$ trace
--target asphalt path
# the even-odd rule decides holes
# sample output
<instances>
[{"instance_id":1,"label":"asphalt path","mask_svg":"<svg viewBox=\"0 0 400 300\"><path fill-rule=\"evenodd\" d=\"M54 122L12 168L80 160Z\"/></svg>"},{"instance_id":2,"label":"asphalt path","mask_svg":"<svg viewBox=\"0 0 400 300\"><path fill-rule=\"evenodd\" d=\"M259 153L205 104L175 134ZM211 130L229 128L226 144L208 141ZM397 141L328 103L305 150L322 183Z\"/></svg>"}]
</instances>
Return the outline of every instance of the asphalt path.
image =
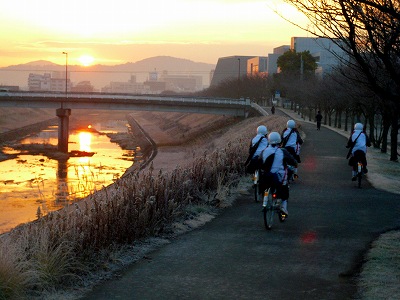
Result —
<instances>
[{"instance_id":1,"label":"asphalt path","mask_svg":"<svg viewBox=\"0 0 400 300\"><path fill-rule=\"evenodd\" d=\"M400 204L397 195L376 190L365 179L360 190L351 179L351 171L346 159L346 138L335 132L323 127L318 132L315 125L304 122L302 126L306 136L301 155L302 161L299 167L299 180L290 186L289 217L283 224L277 220L270 232L264 229L261 204L254 202L250 179L248 192L241 195L233 205L212 221L200 228L178 237L170 243L129 267L118 278L102 283L82 299L272 299L355 299L357 295L356 278L361 261L371 242L381 233L399 225Z\"/></svg>"}]
</instances>

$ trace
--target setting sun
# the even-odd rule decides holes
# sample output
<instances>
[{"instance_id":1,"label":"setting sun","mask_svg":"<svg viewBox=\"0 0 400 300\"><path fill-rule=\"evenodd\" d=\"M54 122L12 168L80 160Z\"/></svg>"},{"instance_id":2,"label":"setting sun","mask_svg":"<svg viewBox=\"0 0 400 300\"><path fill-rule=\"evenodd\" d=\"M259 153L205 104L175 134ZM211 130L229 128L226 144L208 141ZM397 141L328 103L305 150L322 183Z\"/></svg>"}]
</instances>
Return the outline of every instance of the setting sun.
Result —
<instances>
[{"instance_id":1,"label":"setting sun","mask_svg":"<svg viewBox=\"0 0 400 300\"><path fill-rule=\"evenodd\" d=\"M89 66L93 64L94 60L94 58L92 56L88 55L82 55L81 57L80 55L79 62L84 66Z\"/></svg>"}]
</instances>

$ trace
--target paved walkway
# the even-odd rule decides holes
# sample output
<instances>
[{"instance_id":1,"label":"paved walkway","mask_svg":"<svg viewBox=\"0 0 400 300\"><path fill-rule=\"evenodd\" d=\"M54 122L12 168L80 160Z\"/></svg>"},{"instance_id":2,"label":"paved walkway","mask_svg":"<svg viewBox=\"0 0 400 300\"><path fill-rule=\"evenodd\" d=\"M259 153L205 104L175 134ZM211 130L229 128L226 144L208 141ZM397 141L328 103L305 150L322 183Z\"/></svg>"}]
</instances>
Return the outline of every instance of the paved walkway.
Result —
<instances>
[{"instance_id":1,"label":"paved walkway","mask_svg":"<svg viewBox=\"0 0 400 300\"><path fill-rule=\"evenodd\" d=\"M375 149L370 147L367 152L368 168L370 172L367 174L367 179L375 188L400 195L400 163L390 162L390 153L381 153L379 149ZM291 110L279 108L276 113L282 113L301 123L314 124L314 128L316 129L316 122L308 121L308 116L304 121L299 114ZM323 127L336 132L348 139L351 132L325 125L321 125ZM337 146L342 148L345 144ZM265 108L267 112L270 109Z\"/></svg>"},{"instance_id":2,"label":"paved walkway","mask_svg":"<svg viewBox=\"0 0 400 300\"><path fill-rule=\"evenodd\" d=\"M362 256L368 248L371 241L383 231L399 225L400 204L397 195L375 189L365 180L361 190L350 179L350 170L344 157L348 149L337 145L345 145L346 138L324 127L319 131L315 131L315 125L303 122L303 129L307 136L302 152L302 163L299 169L300 180L292 185L289 203L289 217L285 223L277 222L271 231L266 231L263 225L261 205L254 202L250 186L233 205L211 222L200 228L181 236L128 268L117 279L105 282L86 295L85 299L262 299L351 299L356 293L356 286L353 280Z\"/></svg>"}]
</instances>

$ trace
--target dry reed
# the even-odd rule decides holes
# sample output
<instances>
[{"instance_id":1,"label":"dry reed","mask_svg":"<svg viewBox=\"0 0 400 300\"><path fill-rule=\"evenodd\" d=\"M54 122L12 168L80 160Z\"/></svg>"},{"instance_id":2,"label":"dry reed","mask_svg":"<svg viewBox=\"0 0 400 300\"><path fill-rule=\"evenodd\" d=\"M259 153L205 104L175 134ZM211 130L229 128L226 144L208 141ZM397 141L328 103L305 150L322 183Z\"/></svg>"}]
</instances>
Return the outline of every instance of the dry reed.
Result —
<instances>
[{"instance_id":1,"label":"dry reed","mask_svg":"<svg viewBox=\"0 0 400 300\"><path fill-rule=\"evenodd\" d=\"M12 249L21 249L17 252L10 252L11 259L5 260L0 252L0 293L8 300L13 293L25 288L30 295L44 291L61 288L77 282L77 278L89 270L82 265L92 265L95 255L118 245L125 245L146 237L161 235L168 231L168 227L173 221L186 215L185 209L188 205L197 206L211 205L215 207L224 207L230 204L227 200L230 192L244 174L243 163L247 156L248 143L255 134L255 128L260 124L268 125L269 131L280 131L285 126L286 118L274 116L245 120L231 127L219 141L214 141L219 149L211 153L205 152L183 168L178 167L170 173L155 172L153 168L118 179L114 184L89 196L86 200L58 211L52 212L34 222L20 226L3 236L0 242L0 251L4 251L6 243ZM7 279L7 274L15 274L9 277L13 282ZM26 285L26 278L31 281ZM7 268L7 273L2 270Z\"/></svg>"}]
</instances>

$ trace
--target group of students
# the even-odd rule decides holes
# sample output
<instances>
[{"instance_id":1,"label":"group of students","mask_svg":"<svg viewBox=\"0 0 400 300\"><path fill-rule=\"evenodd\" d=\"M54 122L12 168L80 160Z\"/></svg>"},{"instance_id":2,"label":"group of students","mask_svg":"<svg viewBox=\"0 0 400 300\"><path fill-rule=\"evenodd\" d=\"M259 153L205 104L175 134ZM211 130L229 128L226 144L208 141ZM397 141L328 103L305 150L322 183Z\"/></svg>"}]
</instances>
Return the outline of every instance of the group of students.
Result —
<instances>
[{"instance_id":1,"label":"group of students","mask_svg":"<svg viewBox=\"0 0 400 300\"><path fill-rule=\"evenodd\" d=\"M256 136L251 140L249 150L249 156L245 164L247 173L252 173L256 170L259 170L259 176L260 194L273 185L278 189L278 194L282 200L281 209L288 216L287 203L289 196L289 187L288 185L290 178L298 178L297 169L298 164L301 163L300 154L300 149L303 141L298 131L294 120L289 120L285 129L281 133L275 132L268 133L267 127L263 125L258 126ZM356 123L353 131L350 136L346 147L349 148L349 153L347 158L352 157L348 164L352 167L352 181L356 180L356 175L357 161L361 160L363 167L363 172L368 173L366 156L367 148L372 146L362 123Z\"/></svg>"},{"instance_id":2,"label":"group of students","mask_svg":"<svg viewBox=\"0 0 400 300\"><path fill-rule=\"evenodd\" d=\"M281 208L282 212L288 215L287 204L289 197L289 188L288 184L291 176L298 177L297 170L298 163L300 163L300 147L304 143L298 131L294 120L288 120L287 127L281 133L275 132L268 133L267 127L263 125L257 126L257 135L251 141L249 149L249 157L245 164L254 164L253 169L259 169L259 176L260 194L266 189L273 185L277 188L279 196L282 200Z\"/></svg>"}]
</instances>

